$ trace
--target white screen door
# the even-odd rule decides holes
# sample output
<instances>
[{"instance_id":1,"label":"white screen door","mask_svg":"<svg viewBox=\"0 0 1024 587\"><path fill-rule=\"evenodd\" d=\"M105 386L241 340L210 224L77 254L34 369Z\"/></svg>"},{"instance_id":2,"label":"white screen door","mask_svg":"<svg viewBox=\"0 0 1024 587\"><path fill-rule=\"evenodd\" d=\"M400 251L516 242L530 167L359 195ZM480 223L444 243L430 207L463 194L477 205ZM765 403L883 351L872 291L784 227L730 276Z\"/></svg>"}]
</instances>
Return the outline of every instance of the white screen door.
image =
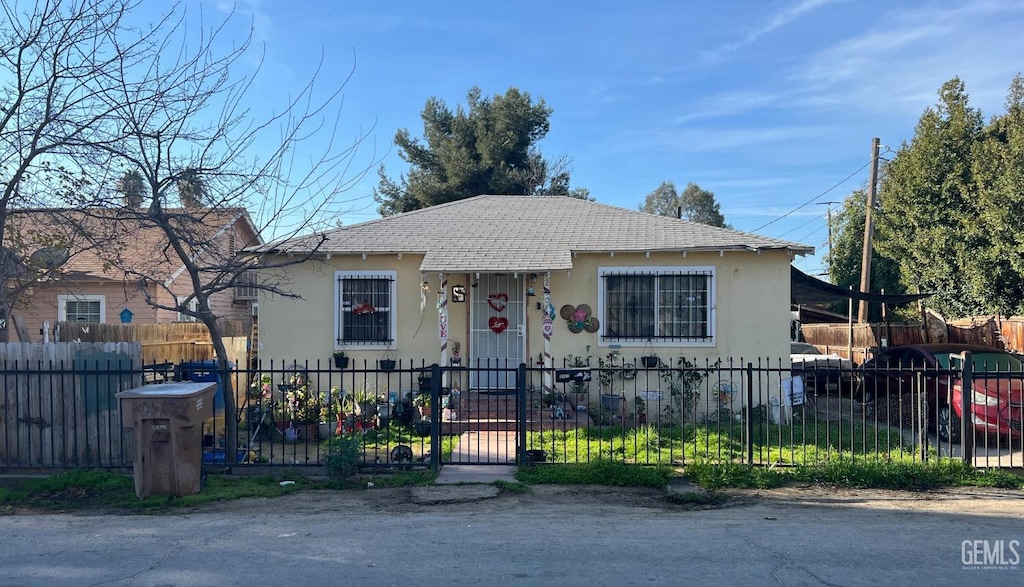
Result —
<instances>
[{"instance_id":1,"label":"white screen door","mask_svg":"<svg viewBox=\"0 0 1024 587\"><path fill-rule=\"evenodd\" d=\"M472 289L470 346L471 360L471 387L480 390L515 390L515 370L524 359L525 349L525 306L522 278L509 274L485 274L480 276L477 288Z\"/></svg>"}]
</instances>

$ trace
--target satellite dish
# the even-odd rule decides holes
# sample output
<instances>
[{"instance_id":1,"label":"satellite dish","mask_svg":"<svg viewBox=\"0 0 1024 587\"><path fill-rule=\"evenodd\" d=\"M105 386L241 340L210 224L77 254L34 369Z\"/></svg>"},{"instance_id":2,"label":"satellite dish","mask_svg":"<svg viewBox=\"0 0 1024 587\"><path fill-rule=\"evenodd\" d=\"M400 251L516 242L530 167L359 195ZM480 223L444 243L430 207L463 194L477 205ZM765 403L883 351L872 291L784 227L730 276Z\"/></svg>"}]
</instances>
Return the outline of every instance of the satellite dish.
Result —
<instances>
[{"instance_id":1,"label":"satellite dish","mask_svg":"<svg viewBox=\"0 0 1024 587\"><path fill-rule=\"evenodd\" d=\"M32 253L29 258L29 264L39 269L53 270L65 264L69 258L69 249L62 247L45 247L37 250Z\"/></svg>"}]
</instances>

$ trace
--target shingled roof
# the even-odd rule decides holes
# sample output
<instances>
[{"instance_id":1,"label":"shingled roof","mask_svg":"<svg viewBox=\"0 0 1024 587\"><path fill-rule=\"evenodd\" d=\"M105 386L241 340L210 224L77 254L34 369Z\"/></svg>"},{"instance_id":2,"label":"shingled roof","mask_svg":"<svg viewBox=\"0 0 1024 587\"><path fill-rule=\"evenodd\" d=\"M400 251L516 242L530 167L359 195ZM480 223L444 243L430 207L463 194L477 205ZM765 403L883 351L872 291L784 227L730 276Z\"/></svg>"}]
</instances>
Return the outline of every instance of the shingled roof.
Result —
<instances>
[{"instance_id":1,"label":"shingled roof","mask_svg":"<svg viewBox=\"0 0 1024 587\"><path fill-rule=\"evenodd\" d=\"M124 273L113 266L118 263L129 266L155 277L171 279L183 264L168 247L165 234L143 216L118 209L106 209L92 208L83 210L50 208L46 209L18 209L11 212L9 229L14 231L24 242L22 246L26 254L45 245L47 240L59 243L69 249L70 257L61 268L61 279L72 281L123 281ZM197 240L207 239L236 222L251 223L245 210L241 208L226 209L167 209L167 214L173 218L191 217L190 230L198 231Z\"/></svg>"},{"instance_id":2,"label":"shingled roof","mask_svg":"<svg viewBox=\"0 0 1024 587\"><path fill-rule=\"evenodd\" d=\"M327 238L317 251L330 254L350 254L415 253L425 255L420 270L453 272L562 270L572 268L572 253L609 252L764 250L787 250L797 254L813 254L813 247L787 241L650 214L564 196L528 196L482 195L475 197L310 235L269 243L254 250L266 253L305 253L315 248L321 235Z\"/></svg>"}]
</instances>

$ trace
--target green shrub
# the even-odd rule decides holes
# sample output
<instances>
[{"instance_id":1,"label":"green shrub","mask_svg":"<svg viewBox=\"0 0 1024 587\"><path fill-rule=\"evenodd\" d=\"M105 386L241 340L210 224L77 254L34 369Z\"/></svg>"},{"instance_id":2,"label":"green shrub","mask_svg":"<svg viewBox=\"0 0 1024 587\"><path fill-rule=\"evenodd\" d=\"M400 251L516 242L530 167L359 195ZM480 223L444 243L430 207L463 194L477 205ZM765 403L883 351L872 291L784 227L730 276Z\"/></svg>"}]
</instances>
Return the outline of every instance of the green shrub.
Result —
<instances>
[{"instance_id":1,"label":"green shrub","mask_svg":"<svg viewBox=\"0 0 1024 587\"><path fill-rule=\"evenodd\" d=\"M357 473L361 455L360 438L353 434L333 437L324 443L326 456L324 463L327 474L332 480L340 480L351 476Z\"/></svg>"}]
</instances>

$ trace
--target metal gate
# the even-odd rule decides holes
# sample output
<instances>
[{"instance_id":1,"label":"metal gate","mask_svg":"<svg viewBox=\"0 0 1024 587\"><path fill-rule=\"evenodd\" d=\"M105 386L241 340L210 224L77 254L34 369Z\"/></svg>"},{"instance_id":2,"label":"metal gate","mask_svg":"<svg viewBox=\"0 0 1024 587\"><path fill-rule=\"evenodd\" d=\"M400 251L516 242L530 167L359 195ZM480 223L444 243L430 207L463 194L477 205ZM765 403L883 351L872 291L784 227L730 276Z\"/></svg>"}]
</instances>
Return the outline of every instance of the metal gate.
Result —
<instances>
[{"instance_id":1,"label":"metal gate","mask_svg":"<svg viewBox=\"0 0 1024 587\"><path fill-rule=\"evenodd\" d=\"M516 274L485 274L480 276L471 301L470 338L470 389L479 391L510 392L515 389L515 368L523 361L525 353L525 300L523 280Z\"/></svg>"},{"instance_id":2,"label":"metal gate","mask_svg":"<svg viewBox=\"0 0 1024 587\"><path fill-rule=\"evenodd\" d=\"M443 410L434 431L441 442L441 464L486 465L501 465L516 464L525 442L526 424L526 400L525 365L518 365L492 360L488 366L469 366L468 378L475 381L501 381L505 384L500 388L472 388L457 393L441 389ZM451 377L458 377L461 373L453 372Z\"/></svg>"}]
</instances>

